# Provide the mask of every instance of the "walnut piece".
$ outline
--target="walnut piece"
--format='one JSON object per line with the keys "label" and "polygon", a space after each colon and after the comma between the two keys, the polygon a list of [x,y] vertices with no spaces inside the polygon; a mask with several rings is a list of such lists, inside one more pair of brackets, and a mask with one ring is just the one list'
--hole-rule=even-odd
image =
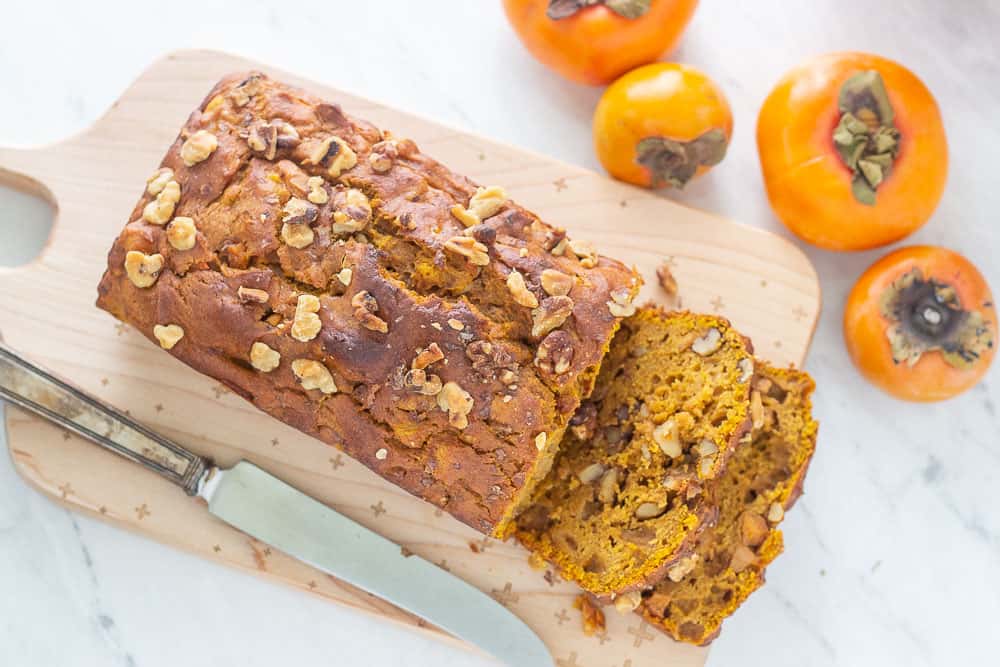
{"label": "walnut piece", "polygon": [[327,173],[332,178],[338,178],[342,172],[353,168],[357,163],[357,156],[351,147],[340,137],[332,136],[325,139],[312,142],[309,147],[303,146],[306,150],[306,157],[303,163],[313,165],[327,165]]}
{"label": "walnut piece", "polygon": [[574,355],[574,348],[572,338],[566,331],[557,330],[550,333],[543,339],[537,350],[534,362],[537,367],[544,372],[557,375],[565,373],[570,369]]}
{"label": "walnut piece", "polygon": [[581,483],[586,484],[590,484],[599,480],[603,475],[606,469],[601,463],[596,462],[587,466],[581,471],[577,475]]}
{"label": "walnut piece", "polygon": [[468,426],[468,415],[471,411],[473,406],[473,397],[454,381],[448,381],[437,395],[437,403],[440,409],[448,413],[450,425],[461,430]]}
{"label": "walnut piece", "polygon": [[291,336],[300,342],[307,342],[313,340],[321,330],[322,324],[318,314],[320,307],[320,300],[313,294],[302,294],[298,298],[293,322],[290,331]]}
{"label": "walnut piece", "polygon": [[666,511],[666,508],[656,503],[650,502],[641,503],[635,510],[634,513],[635,518],[639,520],[646,520],[660,516]]}
{"label": "walnut piece", "polygon": [[185,141],[181,148],[180,153],[181,158],[187,167],[191,167],[207,159],[218,148],[218,140],[215,135],[205,130],[198,130]]}
{"label": "walnut piece", "polygon": [[718,350],[721,346],[722,340],[721,332],[716,328],[712,327],[700,337],[693,342],[691,349],[700,356],[707,356],[712,354]]}
{"label": "walnut piece", "polygon": [[740,383],[746,383],[753,376],[754,370],[754,364],[752,360],[748,358],[739,359],[738,366],[741,374],[737,381]]}
{"label": "walnut piece", "polygon": [[176,324],[164,325],[156,324],[152,330],[161,347],[166,350],[170,350],[183,338],[185,333],[183,328]]}
{"label": "walnut piece", "polygon": [[543,451],[546,446],[547,442],[547,432],[541,432],[537,434],[534,440],[537,451]]}
{"label": "walnut piece", "polygon": [[375,453],[375,458],[378,460],[385,460],[388,456],[388,450],[385,448],[379,448]]}
{"label": "walnut piece", "polygon": [[600,482],[598,494],[598,499],[602,502],[606,504],[614,502],[617,495],[618,487],[617,487],[619,475],[617,468],[611,468],[605,473]]}
{"label": "walnut piece", "polygon": [[631,613],[641,604],[642,600],[641,593],[637,591],[617,595],[614,600],[614,606],[617,612],[623,614]]}
{"label": "walnut piece", "polygon": [[329,201],[329,195],[324,186],[325,180],[319,176],[313,176],[308,179],[307,186],[309,190],[307,196],[308,201],[319,206],[325,204]]}
{"label": "walnut piece", "polygon": [[744,511],[740,516],[739,521],[740,539],[743,544],[749,547],[756,547],[763,543],[769,531],[767,521],[760,515],[751,511]]}
{"label": "walnut piece", "polygon": [[197,229],[193,219],[189,217],[184,217],[178,216],[166,227],[166,236],[171,246],[175,249],[181,251],[186,251],[195,247],[197,236]]}
{"label": "walnut piece", "polygon": [[485,219],[494,215],[501,209],[508,198],[504,188],[497,186],[489,186],[487,187],[478,187],[470,199],[468,206],[464,208],[457,204],[451,208],[451,214],[468,228],[481,223]]}
{"label": "walnut piece", "polygon": [[152,224],[161,225],[166,224],[171,218],[174,212],[176,204],[180,201],[181,191],[179,184],[173,180],[169,180],[163,186],[157,194],[155,199],[151,201],[144,207],[142,216],[144,220]]}
{"label": "walnut piece", "polygon": [[373,144],[368,160],[373,171],[380,174],[388,172],[397,158],[399,152],[396,140],[387,140]]}
{"label": "walnut piece", "polygon": [[345,287],[350,285],[353,277],[353,272],[351,268],[344,268],[336,274],[337,279],[342,283]]}
{"label": "walnut piece", "polygon": [[546,269],[542,271],[540,279],[543,290],[550,296],[565,296],[569,294],[576,280],[573,277],[560,271],[552,269]]}
{"label": "walnut piece", "polygon": [[436,362],[444,359],[444,355],[439,346],[436,342],[432,342],[424,349],[419,351],[411,364],[411,368],[422,370]]}
{"label": "walnut piece", "polygon": [[533,337],[542,337],[563,324],[572,313],[574,304],[573,300],[567,296],[551,296],[544,299],[537,308],[532,311],[532,319],[533,323],[531,333]]}
{"label": "walnut piece", "polygon": [[318,209],[315,205],[308,201],[297,197],[291,197],[282,209],[282,222],[293,225],[302,224],[310,224],[318,218]]}
{"label": "walnut piece", "polygon": [[427,374],[423,369],[411,369],[404,375],[404,387],[412,391],[425,395],[434,396],[438,394],[443,387],[442,382],[439,376],[434,374]]}
{"label": "walnut piece", "polygon": [[374,314],[378,311],[379,307],[377,301],[374,296],[367,291],[362,290],[358,292],[352,297],[351,304],[355,307],[354,317],[367,329],[383,333],[388,333],[388,324],[382,319]]}
{"label": "walnut piece", "polygon": [[143,288],[149,288],[155,283],[164,265],[164,257],[158,253],[150,255],[135,250],[126,252],[124,266],[127,276],[136,287]]}
{"label": "walnut piece", "polygon": [[592,268],[596,267],[598,260],[598,255],[595,248],[591,242],[577,239],[578,240],[568,240],[566,246],[578,259],[584,268]]}
{"label": "walnut piece", "polygon": [[326,394],[336,393],[338,389],[330,372],[323,364],[315,360],[303,359],[292,360],[292,369],[304,389],[309,390],[317,389]]}
{"label": "walnut piece", "polygon": [[608,295],[612,298],[606,302],[611,314],[616,317],[628,317],[634,315],[636,311],[636,307],[633,302],[633,297],[631,291],[627,288],[619,288],[613,291]]}
{"label": "walnut piece", "polygon": [[355,188],[349,188],[345,194],[345,203],[342,209],[334,211],[332,230],[336,234],[347,233],[355,233],[364,229],[372,219],[372,209],[369,198],[360,190]]}
{"label": "walnut piece", "polygon": [[589,595],[585,594],[579,594],[574,601],[574,607],[580,610],[583,630],[584,635],[589,637],[604,632],[606,619],[603,612],[591,599]]}
{"label": "walnut piece", "polygon": [[515,302],[522,306],[530,308],[536,308],[539,304],[537,297],[528,289],[523,275],[517,269],[512,269],[507,278],[506,283],[509,290]]}
{"label": "walnut piece", "polygon": [[664,454],[672,458],[678,458],[683,454],[680,441],[678,427],[673,419],[668,419],[654,428],[652,432],[652,436],[654,441],[659,447]]}
{"label": "walnut piece", "polygon": [[692,572],[700,559],[700,554],[694,553],[679,560],[667,570],[667,577],[676,584],[682,581],[686,576]]}
{"label": "walnut piece", "polygon": [[256,303],[263,304],[269,302],[269,293],[264,290],[240,286],[237,291],[238,297],[242,303]]}
{"label": "walnut piece", "polygon": [[487,247],[473,238],[466,236],[455,236],[444,243],[444,249],[459,255],[466,257],[469,262],[476,266],[485,266],[489,264],[489,257]]}
{"label": "walnut piece", "polygon": [[743,545],[738,545],[732,555],[729,566],[735,573],[739,573],[757,562],[756,554],[749,548]]}
{"label": "walnut piece", "polygon": [[276,369],[280,364],[281,357],[280,353],[262,342],[255,342],[252,346],[250,352],[250,360],[252,367],[259,371],[266,373],[270,372]]}
{"label": "walnut piece", "polygon": [[752,423],[752,427],[754,431],[759,431],[764,425],[764,409],[761,394],[758,390],[752,390],[750,400],[750,411]]}
{"label": "walnut piece", "polygon": [[311,227],[307,225],[285,223],[282,227],[281,232],[281,237],[288,246],[298,249],[302,249],[307,247],[313,243],[315,235]]}
{"label": "walnut piece", "polygon": [[768,521],[774,524],[781,522],[784,517],[784,508],[779,502],[772,502],[768,509],[767,518]]}
{"label": "walnut piece", "polygon": [[169,182],[174,180],[174,173],[172,169],[163,167],[159,169],[150,176],[147,180],[147,193],[152,196],[158,195],[165,187]]}

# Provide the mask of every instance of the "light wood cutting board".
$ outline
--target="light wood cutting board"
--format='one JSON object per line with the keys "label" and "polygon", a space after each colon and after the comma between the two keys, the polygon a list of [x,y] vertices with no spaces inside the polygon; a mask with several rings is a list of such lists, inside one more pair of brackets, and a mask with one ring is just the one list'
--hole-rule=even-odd
{"label": "light wood cutting board", "polygon": [[[759,355],[778,364],[802,364],[818,317],[821,295],[813,267],[798,249],[779,237],[690,209],[591,172],[463,132],[230,55],[204,51],[183,51],[168,56],[148,69],[92,128],[62,143],[34,149],[0,148],[0,182],[43,195],[57,207],[56,222],[47,248],[32,265],[0,271],[0,333],[14,347],[149,426],[226,466],[244,457],[491,594],[531,625],[551,648],[558,667],[690,667],[703,665],[708,650],[678,644],[641,622],[635,614],[620,615],[609,608],[605,635],[585,638],[572,602],[577,590],[528,567],[526,551],[486,538],[380,479],[342,454],[264,415],[216,383],[190,369],[92,305],[108,249],[124,223],[145,183],[190,112],[223,74],[254,67],[340,104],[350,113],[416,140],[424,151],[481,183],[502,184],[518,201],[576,237],[594,240],[603,253],[637,265],[648,282],[641,298],[669,302],[656,284],[655,267],[667,260],[677,280],[683,307],[726,315],[753,340]],[[271,549],[224,525],[165,481],[18,410],[7,409],[8,441],[16,469],[29,483],[61,503],[166,543],[451,640],[416,618]]]}

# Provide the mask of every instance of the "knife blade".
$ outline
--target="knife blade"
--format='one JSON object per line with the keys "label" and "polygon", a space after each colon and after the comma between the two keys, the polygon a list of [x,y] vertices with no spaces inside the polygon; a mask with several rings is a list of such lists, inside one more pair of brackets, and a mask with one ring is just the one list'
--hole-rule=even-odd
{"label": "knife blade", "polygon": [[243,460],[226,470],[139,424],[117,410],[32,363],[0,342],[0,397],[162,475],[191,495],[205,499],[210,513],[252,537],[318,569],[377,596],[482,649],[506,663],[520,667],[552,667],[552,659],[544,644],[526,624],[490,596],[417,555],[404,556],[401,547],[248,462]]}

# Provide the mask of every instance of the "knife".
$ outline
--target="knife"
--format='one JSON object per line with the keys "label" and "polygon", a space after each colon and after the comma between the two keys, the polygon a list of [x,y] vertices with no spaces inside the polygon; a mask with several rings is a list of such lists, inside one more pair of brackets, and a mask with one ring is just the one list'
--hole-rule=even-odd
{"label": "knife", "polygon": [[153,471],[182,488],[189,495],[205,499],[209,512],[237,529],[316,568],[375,595],[488,652],[505,663],[519,667],[552,667],[552,658],[542,641],[518,618],[485,593],[418,556],[403,556],[400,546],[353,521],[245,460],[225,470],[146,428],[111,407],[40,368],[0,342],[0,397]]}

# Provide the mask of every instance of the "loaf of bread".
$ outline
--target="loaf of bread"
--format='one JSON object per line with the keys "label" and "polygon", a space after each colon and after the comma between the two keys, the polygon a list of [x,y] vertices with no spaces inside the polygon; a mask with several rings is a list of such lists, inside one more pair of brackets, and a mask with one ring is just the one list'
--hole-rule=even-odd
{"label": "loaf of bread", "polygon": [[715,521],[717,510],[712,481],[724,471],[728,458],[750,429],[750,392],[753,364],[751,345],[722,318],[681,312],[668,314],[658,308],[645,307],[623,323],[602,366],[594,394],[575,417],[550,475],[538,486],[531,505],[517,521],[519,540],[528,548],[555,565],[561,575],[597,596],[609,598],[651,586],[694,548],[698,535]]}
{"label": "loaf of bread", "polygon": [[812,418],[810,397],[814,386],[810,377],[801,371],[777,369],[759,362],[752,397],[753,434],[751,442],[737,448],[716,488],[720,511],[718,525],[702,533],[696,550],[676,564],[658,586],[644,593],[638,612],[652,625],[660,628],[677,640],[698,644],[708,643],[718,635],[722,622],[764,583],[764,569],[783,549],[782,533],[775,527],[801,493],[805,474],[815,448],[818,424]]}
{"label": "loaf of bread", "polygon": [[630,268],[598,255],[588,243],[570,238],[508,199],[500,187],[480,187],[421,153],[415,144],[347,115],[337,106],[253,72],[224,78],[187,121],[111,249],[97,305],[136,328],[186,364],[218,380],[268,414],[348,453],[382,476],[485,533],[503,537],[551,464],[570,418],[592,390],[598,367],[623,317],[632,314],[640,280]]}

